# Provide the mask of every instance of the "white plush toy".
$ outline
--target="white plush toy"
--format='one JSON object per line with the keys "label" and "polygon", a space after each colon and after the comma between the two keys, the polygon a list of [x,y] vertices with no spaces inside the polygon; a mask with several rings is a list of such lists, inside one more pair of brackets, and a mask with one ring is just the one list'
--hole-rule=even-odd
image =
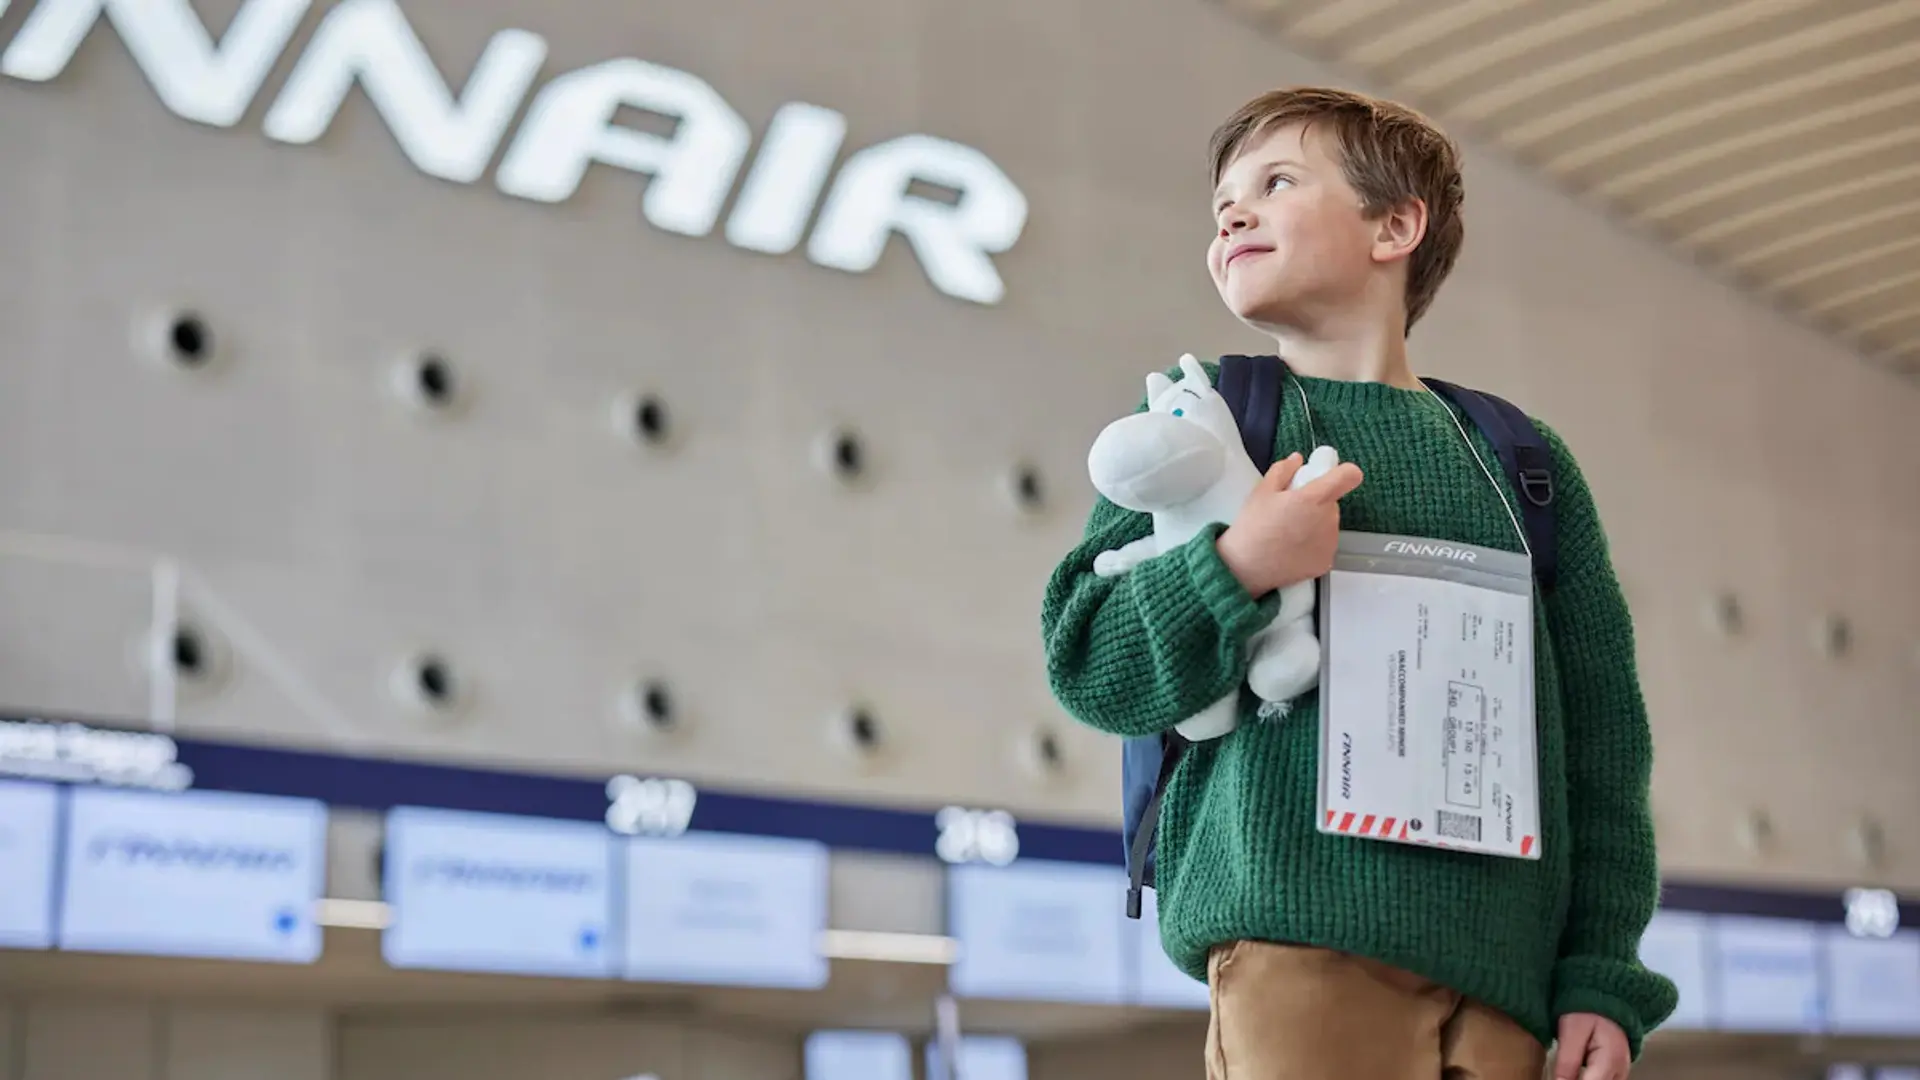
{"label": "white plush toy", "polygon": [[[1157,371],[1146,377],[1148,409],[1115,421],[1104,429],[1089,452],[1089,472],[1094,487],[1114,505],[1153,516],[1153,534],[1095,557],[1094,570],[1100,577],[1121,575],[1148,558],[1178,549],[1211,523],[1231,523],[1262,477],[1246,451],[1233,413],[1192,354],[1181,357],[1179,382]],[[1313,623],[1314,585],[1311,580],[1282,589],[1280,608],[1273,622],[1250,639],[1247,683],[1259,698],[1272,704],[1261,713],[1284,715],[1288,703],[1317,682],[1320,653]],[[1175,726],[1182,736],[1195,742],[1228,735],[1237,725],[1238,690]],[[1316,447],[1290,483],[1296,488],[1328,472],[1339,463],[1333,447]]]}

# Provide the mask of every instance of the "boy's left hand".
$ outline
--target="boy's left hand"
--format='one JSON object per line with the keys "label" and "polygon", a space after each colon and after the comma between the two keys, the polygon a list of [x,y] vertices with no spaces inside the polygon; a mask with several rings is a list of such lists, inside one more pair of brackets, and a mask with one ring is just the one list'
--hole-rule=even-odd
{"label": "boy's left hand", "polygon": [[1553,1075],[1555,1080],[1626,1080],[1631,1065],[1628,1041],[1623,1030],[1612,1021],[1593,1013],[1571,1013],[1560,1017],[1557,1034],[1558,1051]]}

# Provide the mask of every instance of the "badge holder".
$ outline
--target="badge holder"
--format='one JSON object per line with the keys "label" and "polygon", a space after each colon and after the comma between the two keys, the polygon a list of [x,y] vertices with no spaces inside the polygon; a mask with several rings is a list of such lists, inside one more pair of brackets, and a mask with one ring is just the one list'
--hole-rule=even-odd
{"label": "badge holder", "polygon": [[1320,589],[1320,768],[1317,818],[1320,832],[1523,859],[1540,858],[1532,568],[1528,555],[1457,543],[1377,533],[1342,532],[1334,565]]}

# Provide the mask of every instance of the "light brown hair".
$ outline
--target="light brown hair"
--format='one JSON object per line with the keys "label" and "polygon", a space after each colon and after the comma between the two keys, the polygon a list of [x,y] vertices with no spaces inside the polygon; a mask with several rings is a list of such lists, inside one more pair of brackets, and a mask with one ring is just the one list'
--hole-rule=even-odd
{"label": "light brown hair", "polygon": [[1243,105],[1214,132],[1209,147],[1212,183],[1217,185],[1223,172],[1249,143],[1276,128],[1292,124],[1321,128],[1333,138],[1346,180],[1362,198],[1364,213],[1372,217],[1417,198],[1427,210],[1427,231],[1409,259],[1405,301],[1408,330],[1424,314],[1456,262],[1464,240],[1462,213],[1464,194],[1458,147],[1434,124],[1410,107],[1334,88],[1296,87],[1270,91]]}

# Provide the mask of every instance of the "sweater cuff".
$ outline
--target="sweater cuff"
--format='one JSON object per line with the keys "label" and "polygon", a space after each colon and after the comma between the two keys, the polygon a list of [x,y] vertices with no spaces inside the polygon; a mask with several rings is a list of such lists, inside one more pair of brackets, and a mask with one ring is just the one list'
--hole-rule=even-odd
{"label": "sweater cuff", "polygon": [[1196,594],[1229,640],[1244,641],[1270,623],[1278,614],[1278,592],[1255,599],[1221,559],[1217,549],[1217,540],[1227,526],[1215,522],[1205,527],[1185,545],[1182,552],[1187,572]]}
{"label": "sweater cuff", "polygon": [[1617,1023],[1627,1037],[1632,1058],[1637,1061],[1648,1032],[1672,1013],[1677,1004],[1677,989],[1670,980],[1639,965],[1596,957],[1572,957],[1561,960],[1555,967],[1552,1012],[1555,1021],[1571,1013],[1592,1013]]}

